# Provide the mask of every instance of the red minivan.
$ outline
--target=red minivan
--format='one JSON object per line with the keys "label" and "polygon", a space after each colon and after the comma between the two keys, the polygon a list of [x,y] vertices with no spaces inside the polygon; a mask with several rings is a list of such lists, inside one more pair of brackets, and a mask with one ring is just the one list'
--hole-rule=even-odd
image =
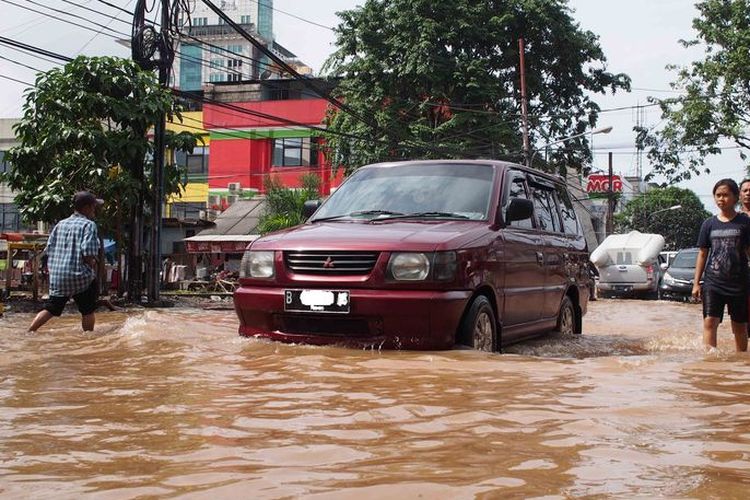
{"label": "red minivan", "polygon": [[499,161],[442,160],[383,163],[360,167],[326,201],[306,207],[311,214],[305,224],[263,236],[248,246],[242,261],[240,286],[233,296],[242,334],[291,342],[369,346],[403,349],[447,349],[460,344],[486,351],[500,350],[500,346],[556,329],[564,333],[580,333],[589,295],[588,251],[572,200],[562,179],[530,168]]}

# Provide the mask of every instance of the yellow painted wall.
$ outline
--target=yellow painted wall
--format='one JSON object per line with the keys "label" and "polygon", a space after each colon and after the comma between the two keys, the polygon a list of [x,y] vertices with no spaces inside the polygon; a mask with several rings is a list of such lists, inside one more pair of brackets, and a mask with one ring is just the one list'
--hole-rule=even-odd
{"label": "yellow painted wall", "polygon": [[181,124],[176,116],[173,121],[169,121],[166,125],[167,130],[177,133],[184,131],[195,133],[200,135],[205,145],[210,145],[210,137],[208,132],[203,127],[203,111],[194,111],[190,112],[182,112],[183,120]]}
{"label": "yellow painted wall", "polygon": [[[203,140],[203,144],[199,141],[198,146],[210,145],[210,135],[203,127],[203,111],[182,112],[183,119],[181,123],[176,117],[171,121],[167,122],[166,126],[167,130],[177,133],[185,131],[199,134]],[[172,217],[171,203],[185,203],[206,202],[208,198],[208,185],[205,181],[193,182],[189,181],[183,190],[182,196],[170,196],[167,200],[167,204],[165,216]]]}
{"label": "yellow painted wall", "polygon": [[207,182],[189,182],[183,190],[182,197],[176,196],[170,196],[167,201],[167,210],[166,217],[171,217],[171,203],[183,203],[206,202],[208,198],[209,190]]}

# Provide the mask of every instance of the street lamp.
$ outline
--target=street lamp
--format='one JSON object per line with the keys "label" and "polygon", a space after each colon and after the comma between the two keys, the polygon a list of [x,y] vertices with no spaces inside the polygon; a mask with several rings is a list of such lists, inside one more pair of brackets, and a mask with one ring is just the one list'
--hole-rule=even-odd
{"label": "street lamp", "polygon": [[534,151],[529,160],[527,166],[533,166],[533,160],[538,152],[542,149],[553,145],[569,141],[570,140],[587,135],[606,134],[610,133],[614,127],[608,126],[596,129],[592,131],[587,131],[566,137],[543,145],[539,148]]}
{"label": "street lamp", "polygon": [[677,210],[682,208],[682,204],[678,204],[673,206],[655,211],[649,214],[647,218],[647,220],[648,220],[656,214],[667,211]]}

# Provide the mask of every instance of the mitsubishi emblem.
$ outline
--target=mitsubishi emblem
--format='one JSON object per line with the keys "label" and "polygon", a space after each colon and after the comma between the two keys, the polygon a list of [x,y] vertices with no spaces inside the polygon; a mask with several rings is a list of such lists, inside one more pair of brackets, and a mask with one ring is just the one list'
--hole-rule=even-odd
{"label": "mitsubishi emblem", "polygon": [[333,260],[329,255],[323,264],[324,269],[325,268],[334,268],[334,262]]}

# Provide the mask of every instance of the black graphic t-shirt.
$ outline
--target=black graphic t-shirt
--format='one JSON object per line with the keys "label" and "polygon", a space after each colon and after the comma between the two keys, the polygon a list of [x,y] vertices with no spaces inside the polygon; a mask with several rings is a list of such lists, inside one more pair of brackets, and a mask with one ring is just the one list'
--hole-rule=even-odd
{"label": "black graphic t-shirt", "polygon": [[747,290],[748,272],[748,262],[746,250],[750,243],[750,217],[740,212],[731,221],[723,222],[714,216],[706,220],[702,225],[699,236],[697,246],[710,249],[709,255],[704,272],[704,287],[725,295],[736,295],[745,294]]}

